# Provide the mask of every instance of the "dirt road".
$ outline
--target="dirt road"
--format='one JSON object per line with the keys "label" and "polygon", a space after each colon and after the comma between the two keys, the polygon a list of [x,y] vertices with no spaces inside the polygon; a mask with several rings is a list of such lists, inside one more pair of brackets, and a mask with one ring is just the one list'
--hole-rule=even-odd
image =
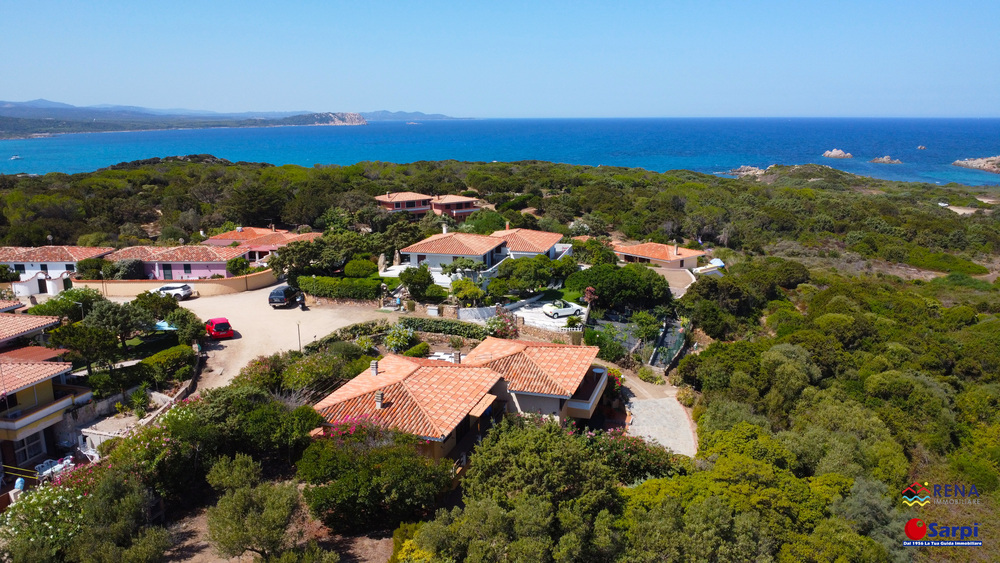
{"label": "dirt road", "polygon": [[199,389],[225,386],[253,357],[299,348],[299,336],[303,346],[347,325],[380,318],[392,318],[390,314],[380,313],[369,307],[314,305],[304,311],[298,308],[272,309],[266,302],[272,287],[230,295],[195,298],[180,303],[204,320],[219,317],[228,318],[236,333],[235,339],[207,343],[208,362],[198,385]]}

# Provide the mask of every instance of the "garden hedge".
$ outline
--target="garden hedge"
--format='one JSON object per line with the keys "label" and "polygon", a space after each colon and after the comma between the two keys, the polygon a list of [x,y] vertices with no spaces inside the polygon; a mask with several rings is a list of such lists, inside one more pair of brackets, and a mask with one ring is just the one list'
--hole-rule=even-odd
{"label": "garden hedge", "polygon": [[300,289],[306,293],[313,296],[340,299],[374,300],[379,298],[381,289],[382,281],[378,279],[363,278],[359,279],[351,278],[338,278],[319,276],[315,277],[299,276],[298,282]]}
{"label": "garden hedge", "polygon": [[486,328],[477,324],[464,322],[455,320],[409,317],[399,319],[399,323],[403,326],[421,332],[436,333],[454,335],[477,340],[484,340],[489,334]]}

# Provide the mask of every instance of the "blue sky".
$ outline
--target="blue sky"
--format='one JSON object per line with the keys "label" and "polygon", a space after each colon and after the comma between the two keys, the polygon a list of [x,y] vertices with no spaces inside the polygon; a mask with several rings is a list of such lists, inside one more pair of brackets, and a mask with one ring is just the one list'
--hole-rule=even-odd
{"label": "blue sky", "polygon": [[339,2],[103,1],[99,3],[0,0],[0,99],[18,101],[42,98],[79,105],[113,104],[226,111],[275,110],[350,111],[403,110],[473,117],[668,117],[713,116],[1000,117],[1000,1],[927,0],[863,2],[768,1],[556,2]]}

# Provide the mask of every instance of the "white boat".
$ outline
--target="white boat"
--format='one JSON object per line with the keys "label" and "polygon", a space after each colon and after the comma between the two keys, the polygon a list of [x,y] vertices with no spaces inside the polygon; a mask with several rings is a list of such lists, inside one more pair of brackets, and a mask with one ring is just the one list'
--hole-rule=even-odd
{"label": "white boat", "polygon": [[8,159],[11,160],[20,160],[23,158],[18,155],[15,154]]}

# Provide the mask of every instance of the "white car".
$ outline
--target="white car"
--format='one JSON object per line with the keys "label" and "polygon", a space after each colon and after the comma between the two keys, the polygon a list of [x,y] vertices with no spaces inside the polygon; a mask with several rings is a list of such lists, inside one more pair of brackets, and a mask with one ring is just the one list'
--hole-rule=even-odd
{"label": "white car", "polygon": [[558,300],[553,302],[543,305],[542,310],[543,313],[553,318],[558,318],[562,316],[576,315],[578,316],[582,314],[584,310],[582,306],[561,300]]}
{"label": "white car", "polygon": [[168,284],[154,290],[162,296],[169,296],[174,298],[177,300],[182,300],[189,297],[193,294],[191,287],[187,284]]}

